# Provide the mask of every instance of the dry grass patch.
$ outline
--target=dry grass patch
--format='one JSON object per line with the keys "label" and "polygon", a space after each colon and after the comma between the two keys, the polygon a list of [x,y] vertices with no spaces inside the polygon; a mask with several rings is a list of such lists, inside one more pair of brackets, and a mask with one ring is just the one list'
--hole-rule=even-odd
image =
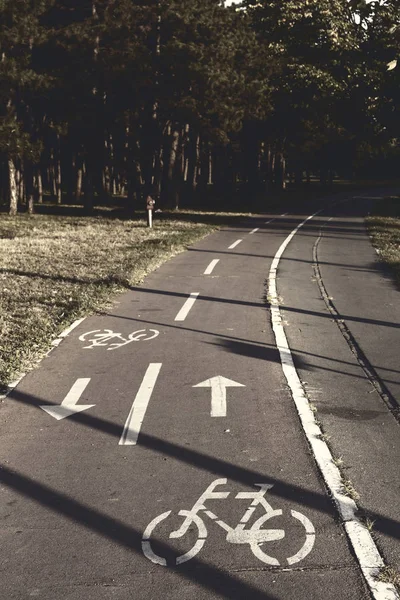
{"label": "dry grass patch", "polygon": [[29,369],[48,348],[50,342],[66,326],[79,317],[104,307],[112,294],[141,282],[147,273],[194,242],[217,228],[210,217],[205,218],[200,215],[185,213],[181,219],[179,214],[166,216],[151,229],[147,228],[144,221],[88,217],[60,217],[45,215],[11,217],[0,215],[0,386],[4,387],[20,372]]}
{"label": "dry grass patch", "polygon": [[376,204],[373,214],[367,218],[367,224],[373,243],[383,260],[389,265],[393,272],[399,287],[400,287],[400,197],[387,197]]}
{"label": "dry grass patch", "polygon": [[397,589],[400,589],[400,572],[395,568],[389,566],[385,566],[380,572],[378,577],[378,581],[384,582],[386,583],[390,583],[397,587]]}

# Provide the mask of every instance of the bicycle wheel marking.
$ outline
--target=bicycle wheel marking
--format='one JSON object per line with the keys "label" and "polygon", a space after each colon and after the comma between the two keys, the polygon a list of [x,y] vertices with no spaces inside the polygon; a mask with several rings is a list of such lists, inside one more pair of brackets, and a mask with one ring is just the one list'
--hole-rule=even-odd
{"label": "bicycle wheel marking", "polygon": [[[184,518],[180,527],[169,534],[169,539],[182,539],[194,524],[197,529],[197,539],[192,547],[187,552],[175,558],[174,566],[182,564],[190,560],[200,552],[204,545],[208,536],[208,531],[204,521],[207,518],[226,532],[226,539],[228,543],[240,545],[248,544],[255,557],[264,563],[273,566],[281,566],[279,560],[267,554],[263,546],[269,542],[283,540],[286,536],[286,530],[274,528],[262,529],[263,524],[275,517],[280,517],[284,514],[282,509],[273,509],[265,498],[265,494],[274,486],[270,483],[254,484],[257,490],[250,492],[240,492],[235,495],[235,499],[241,500],[246,499],[251,500],[238,524],[232,527],[220,519],[217,514],[207,509],[205,505],[208,500],[225,500],[230,496],[230,492],[214,491],[217,486],[226,485],[227,479],[218,479],[213,481],[194,504],[191,510],[180,510],[177,515]],[[298,511],[290,510],[289,515],[302,524],[305,530],[305,540],[300,549],[294,554],[286,559],[287,564],[292,565],[301,561],[311,552],[315,541],[315,528],[309,519]],[[165,558],[156,554],[153,549],[151,543],[152,534],[159,524],[170,517],[172,511],[167,511],[153,519],[145,529],[142,540],[142,549],[144,554],[151,562],[163,566],[168,566]],[[266,512],[246,529],[246,526],[257,507],[263,508]]]}
{"label": "bicycle wheel marking", "polygon": [[126,339],[121,333],[115,332],[109,329],[102,330],[93,330],[80,335],[79,340],[85,342],[89,342],[91,343],[83,348],[86,349],[91,349],[101,347],[105,348],[109,351],[115,350],[136,341],[148,341],[154,339],[159,335],[159,331],[154,329],[143,329],[130,333]]}

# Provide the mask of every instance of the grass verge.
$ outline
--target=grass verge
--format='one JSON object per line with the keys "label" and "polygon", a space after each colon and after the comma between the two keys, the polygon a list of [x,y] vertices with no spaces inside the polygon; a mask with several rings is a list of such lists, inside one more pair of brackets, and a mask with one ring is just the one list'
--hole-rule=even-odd
{"label": "grass verge", "polygon": [[378,577],[378,581],[389,583],[393,584],[398,589],[400,589],[400,572],[395,568],[387,566],[382,568]]}
{"label": "grass verge", "polygon": [[371,215],[366,220],[373,244],[378,251],[383,260],[387,263],[393,272],[398,286],[400,289],[400,197],[396,196],[391,196],[377,202]]}
{"label": "grass verge", "polygon": [[100,217],[65,217],[46,215],[20,215],[15,218],[4,215],[0,216],[0,388],[4,389],[19,373],[29,370],[48,349],[51,341],[68,325],[76,319],[105,307],[113,294],[140,283],[146,275],[174,255],[226,222],[243,219],[242,215],[209,215],[185,212],[181,214],[164,214],[152,229],[147,228],[144,220],[126,220]]}

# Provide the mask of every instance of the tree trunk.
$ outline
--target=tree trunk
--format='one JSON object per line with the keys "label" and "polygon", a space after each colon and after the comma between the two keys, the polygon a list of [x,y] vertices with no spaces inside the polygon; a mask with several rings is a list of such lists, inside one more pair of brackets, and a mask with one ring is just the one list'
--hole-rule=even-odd
{"label": "tree trunk", "polygon": [[83,165],[81,161],[77,158],[76,182],[75,191],[75,200],[77,204],[81,203],[82,188],[83,178]]}
{"label": "tree trunk", "polygon": [[55,176],[56,192],[57,204],[61,204],[62,202],[62,190],[61,183],[62,185],[61,172],[61,162],[59,152],[59,148],[57,151],[57,155],[55,165]]}
{"label": "tree trunk", "polygon": [[34,214],[34,176],[33,165],[29,163],[30,164],[25,164],[25,185],[27,200],[27,206],[28,214],[30,215]]}
{"label": "tree trunk", "polygon": [[18,201],[20,205],[21,205],[25,204],[26,196],[25,197],[24,174],[24,163],[20,159],[19,163],[19,167],[16,168],[15,178],[16,180],[17,191]]}
{"label": "tree trunk", "polygon": [[208,153],[208,185],[212,185],[213,183],[213,163],[212,150],[210,149]]}
{"label": "tree trunk", "polygon": [[37,169],[36,180],[37,200],[38,203],[41,204],[43,203],[43,187],[42,176],[41,172],[40,167]]}
{"label": "tree trunk", "polygon": [[178,208],[179,202],[178,186],[176,170],[180,136],[179,128],[176,125],[172,130],[170,138],[170,151],[167,171],[166,194],[166,198],[165,205],[169,208]]}
{"label": "tree trunk", "polygon": [[15,164],[12,158],[9,158],[8,162],[9,176],[9,194],[10,192],[9,201],[9,214],[12,216],[16,216],[18,209],[18,199],[16,179],[16,169]]}
{"label": "tree trunk", "polygon": [[285,184],[285,159],[282,150],[276,151],[275,168],[275,184],[278,189],[285,189],[286,185]]}
{"label": "tree trunk", "polygon": [[193,190],[195,191],[197,187],[201,173],[201,162],[200,158],[201,150],[201,139],[199,134],[196,138],[195,149],[195,160],[193,173],[192,186]]}

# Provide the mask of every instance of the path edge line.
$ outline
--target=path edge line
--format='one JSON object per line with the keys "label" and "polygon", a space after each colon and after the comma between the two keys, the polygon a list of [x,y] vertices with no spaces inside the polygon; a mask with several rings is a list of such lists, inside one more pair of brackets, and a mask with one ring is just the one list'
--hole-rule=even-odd
{"label": "path edge line", "polygon": [[310,220],[322,212],[322,209],[303,220],[286,238],[280,246],[273,259],[268,276],[268,295],[270,306],[272,328],[279,353],[283,371],[299,416],[300,421],[316,462],[330,494],[342,520],[345,531],[355,554],[368,587],[374,600],[400,600],[399,596],[393,584],[382,582],[377,580],[378,575],[385,564],[373,539],[367,528],[356,516],[358,508],[355,502],[343,493],[342,479],[341,474],[334,462],[333,457],[318,425],[295,366],[284,328],[282,316],[280,311],[276,280],[280,260],[285,250],[298,231]]}
{"label": "path edge line", "polygon": [[49,349],[43,353],[43,355],[34,363],[30,369],[22,373],[15,379],[7,385],[4,392],[0,394],[0,402],[4,402],[9,395],[21,382],[28,374],[39,366],[44,359],[48,357],[53,350],[58,347],[65,338],[88,317],[84,317],[76,320],[59,334],[58,337],[51,341]]}

